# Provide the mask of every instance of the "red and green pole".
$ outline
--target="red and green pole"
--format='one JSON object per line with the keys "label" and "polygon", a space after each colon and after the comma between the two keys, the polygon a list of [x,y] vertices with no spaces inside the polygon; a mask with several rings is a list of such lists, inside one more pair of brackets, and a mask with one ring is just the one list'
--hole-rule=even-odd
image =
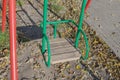
{"label": "red and green pole", "polygon": [[[43,30],[43,35],[45,35],[46,35],[47,20],[48,10],[48,0],[44,0],[43,15],[43,27],[44,25]],[[43,36],[42,41],[42,53],[46,52],[45,51],[46,45],[45,37]]]}
{"label": "red and green pole", "polygon": [[2,32],[5,32],[6,18],[6,12],[7,4],[7,0],[3,0],[2,3],[3,1],[2,8]]}
{"label": "red and green pole", "polygon": [[80,32],[81,34],[80,29],[82,29],[82,27],[84,16],[85,9],[87,2],[87,0],[83,0],[81,10],[79,18],[79,21],[77,33],[75,43],[75,47],[78,48],[78,45],[80,37]]}
{"label": "red and green pole", "polygon": [[88,0],[85,8],[85,12],[86,12],[90,5],[92,0]]}
{"label": "red and green pole", "polygon": [[[9,0],[9,25],[10,31],[9,29],[10,37],[10,70],[11,80],[18,80],[17,64],[17,60],[16,49],[16,0]],[[5,32],[6,18],[6,12],[7,4],[7,0],[3,0],[2,11],[2,32]]]}
{"label": "red and green pole", "polygon": [[11,76],[11,80],[18,80],[18,76],[17,65],[17,61],[16,48],[16,0],[9,0],[9,25],[10,31],[9,29],[10,37],[10,68],[11,74],[10,72]]}
{"label": "red and green pole", "polygon": [[89,49],[90,51],[89,47],[88,40],[86,35],[82,28],[84,16],[84,11],[85,13],[86,4],[89,2],[87,0],[83,0],[80,14],[78,27],[77,34],[76,34],[75,47],[78,48],[79,40],[81,36],[81,33],[84,37],[85,42],[86,46],[86,55],[81,57],[84,59],[85,60],[88,58],[89,54]]}

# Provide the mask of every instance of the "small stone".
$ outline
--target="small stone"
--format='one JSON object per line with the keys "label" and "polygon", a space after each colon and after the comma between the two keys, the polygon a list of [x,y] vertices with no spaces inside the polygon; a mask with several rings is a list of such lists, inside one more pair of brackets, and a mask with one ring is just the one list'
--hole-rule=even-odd
{"label": "small stone", "polygon": [[99,21],[101,19],[97,17],[94,18],[95,21]]}
{"label": "small stone", "polygon": [[112,35],[115,35],[115,32],[112,32]]}

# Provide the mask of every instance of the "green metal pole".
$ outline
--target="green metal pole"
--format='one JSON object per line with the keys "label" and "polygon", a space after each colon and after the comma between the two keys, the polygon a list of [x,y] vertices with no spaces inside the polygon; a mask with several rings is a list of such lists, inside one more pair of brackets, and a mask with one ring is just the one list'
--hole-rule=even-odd
{"label": "green metal pole", "polygon": [[80,31],[84,37],[86,48],[86,55],[84,56],[82,56],[83,61],[84,60],[88,59],[89,54],[89,50],[90,50],[88,41],[87,37],[85,33],[81,28]]}
{"label": "green metal pole", "polygon": [[80,16],[79,21],[78,29],[75,42],[75,47],[78,48],[78,45],[80,37],[80,32],[81,34],[80,29],[82,29],[82,25],[83,21],[85,8],[86,6],[87,0],[83,0],[82,5]]}
{"label": "green metal pole", "polygon": [[46,35],[46,31],[47,23],[47,12],[48,4],[48,0],[44,0],[44,4],[43,15],[43,32],[42,45],[42,53],[46,52],[45,51],[46,45],[45,36],[43,35]]}

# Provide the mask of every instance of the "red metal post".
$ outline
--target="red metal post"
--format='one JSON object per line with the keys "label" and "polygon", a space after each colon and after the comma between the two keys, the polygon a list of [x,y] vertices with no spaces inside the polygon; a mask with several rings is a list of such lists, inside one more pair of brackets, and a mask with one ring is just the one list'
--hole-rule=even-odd
{"label": "red metal post", "polygon": [[88,0],[86,5],[85,12],[86,12],[90,5],[92,0]]}
{"label": "red metal post", "polygon": [[7,4],[7,0],[3,0],[2,3],[3,1],[2,6],[2,32],[5,32],[6,18],[6,10]]}
{"label": "red metal post", "polygon": [[16,0],[9,0],[9,19],[10,21],[9,22],[10,26],[9,24],[10,32],[10,62],[11,68],[10,66],[11,71],[10,75],[11,73],[11,80],[18,80],[18,76],[17,67],[17,62],[16,49]]}

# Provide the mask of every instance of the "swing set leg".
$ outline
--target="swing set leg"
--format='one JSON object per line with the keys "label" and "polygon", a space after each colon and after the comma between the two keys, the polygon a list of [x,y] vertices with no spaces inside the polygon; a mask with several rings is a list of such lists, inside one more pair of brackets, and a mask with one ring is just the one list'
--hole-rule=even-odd
{"label": "swing set leg", "polygon": [[2,32],[5,32],[5,28],[6,20],[6,12],[7,4],[7,0],[3,0],[2,11]]}
{"label": "swing set leg", "polygon": [[9,19],[10,17],[9,22],[9,26],[10,30],[9,28],[10,38],[10,68],[11,74],[10,72],[11,76],[11,80],[18,80],[18,76],[17,65],[17,61],[16,48],[16,8],[15,10],[16,6],[16,0],[9,0]]}
{"label": "swing set leg", "polygon": [[[17,66],[17,62],[16,47],[16,0],[9,0],[9,32],[10,34],[9,33],[10,39],[10,80],[18,80],[18,75]],[[6,18],[6,14],[7,2],[8,0],[3,0],[3,3],[2,7],[3,5],[2,10],[2,32],[5,32]]]}

